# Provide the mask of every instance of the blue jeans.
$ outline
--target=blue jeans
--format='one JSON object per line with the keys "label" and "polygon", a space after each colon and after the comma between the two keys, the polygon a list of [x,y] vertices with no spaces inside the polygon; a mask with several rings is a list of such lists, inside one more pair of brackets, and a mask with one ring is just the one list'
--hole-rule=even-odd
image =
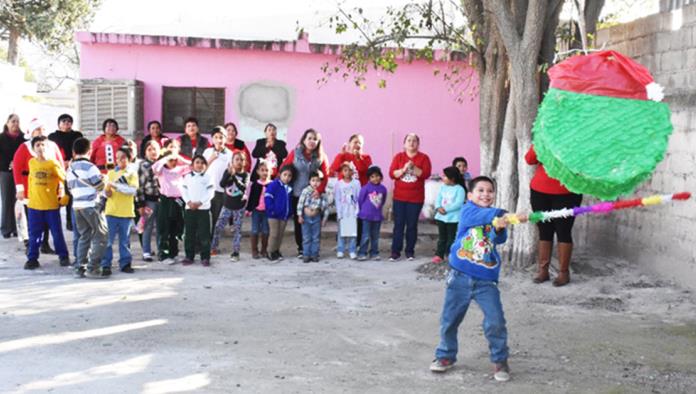
{"label": "blue jeans", "polygon": [[117,235],[119,239],[119,266],[121,269],[132,262],[132,257],[130,249],[130,230],[133,222],[133,218],[124,218],[106,215],[108,230],[108,243],[103,257],[101,263],[101,267],[111,267],[111,263],[113,258],[113,244]]}
{"label": "blue jeans", "polygon": [[68,252],[61,226],[61,219],[59,209],[49,210],[39,210],[27,208],[27,218],[29,242],[27,256],[28,260],[38,260],[40,246],[43,241],[44,228],[48,227],[53,238],[54,248],[56,253],[61,259],[68,258]]}
{"label": "blue jeans", "polygon": [[406,241],[405,253],[407,257],[413,257],[415,253],[415,246],[417,238],[417,229],[419,217],[423,204],[406,202],[394,200],[393,204],[394,226],[391,250],[392,255],[400,256],[404,240],[404,229]]}
{"label": "blue jeans", "polygon": [[303,214],[304,223],[302,225],[303,253],[304,257],[319,257],[319,251],[320,243],[321,223],[322,215],[318,214],[312,217]]}
{"label": "blue jeans", "polygon": [[260,234],[264,234],[269,235],[269,228],[267,215],[265,211],[261,211],[253,210],[251,217],[252,221],[251,226],[251,233],[256,235]]}
{"label": "blue jeans", "polygon": [[355,253],[356,251],[356,237],[342,237],[339,235],[337,243],[337,252],[341,252],[342,253],[346,252],[346,244],[347,246],[347,252],[350,253]]}
{"label": "blue jeans", "polygon": [[145,207],[152,209],[152,213],[146,218],[142,236],[142,248],[143,254],[152,254],[152,242],[151,240],[153,232],[155,232],[156,226],[158,206],[158,202],[146,200],[145,203]]}
{"label": "blue jeans", "polygon": [[447,277],[445,299],[440,324],[440,335],[441,339],[435,354],[436,359],[447,359],[455,362],[458,349],[458,342],[457,337],[458,329],[472,300],[476,301],[484,314],[483,327],[484,334],[489,343],[490,357],[491,362],[496,363],[504,361],[508,359],[507,334],[506,324],[496,281],[479,280],[452,268]]}
{"label": "blue jeans", "polygon": [[362,219],[362,237],[360,243],[360,248],[358,254],[360,256],[367,256],[368,250],[368,246],[370,246],[369,251],[369,256],[374,257],[379,255],[379,242],[381,223],[380,221],[371,221]]}

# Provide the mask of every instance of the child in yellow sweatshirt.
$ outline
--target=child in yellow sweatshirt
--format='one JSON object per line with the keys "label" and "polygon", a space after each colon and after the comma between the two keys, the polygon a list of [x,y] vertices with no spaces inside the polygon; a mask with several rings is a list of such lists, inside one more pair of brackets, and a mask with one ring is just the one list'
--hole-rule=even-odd
{"label": "child in yellow sweatshirt", "polygon": [[48,227],[53,237],[55,251],[59,257],[61,266],[70,266],[67,248],[61,227],[61,221],[59,212],[60,200],[65,197],[65,191],[63,185],[65,178],[65,172],[61,165],[55,160],[47,159],[46,154],[46,147],[47,139],[44,135],[32,138],[32,146],[37,156],[29,160],[28,194],[29,198],[27,212],[29,241],[27,257],[24,269],[32,270],[40,267],[38,259],[44,228]]}
{"label": "child in yellow sweatshirt", "polygon": [[116,167],[107,174],[108,182],[105,188],[107,199],[105,211],[108,229],[108,244],[101,262],[101,277],[107,277],[111,275],[111,265],[113,257],[113,245],[117,235],[119,238],[119,263],[120,271],[126,273],[135,272],[131,266],[132,256],[130,249],[130,232],[134,216],[134,197],[139,186],[138,171],[129,170],[129,164],[133,154],[130,148],[123,146],[116,152]]}

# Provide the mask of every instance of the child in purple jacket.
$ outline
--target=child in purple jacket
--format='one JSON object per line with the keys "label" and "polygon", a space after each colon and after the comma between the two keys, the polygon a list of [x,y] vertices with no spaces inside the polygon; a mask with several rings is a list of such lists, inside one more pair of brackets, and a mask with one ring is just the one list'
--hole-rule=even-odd
{"label": "child in purple jacket", "polygon": [[368,182],[361,189],[358,200],[359,208],[358,218],[362,219],[362,237],[360,241],[360,246],[357,259],[363,261],[368,259],[368,246],[370,246],[369,253],[369,257],[375,260],[380,260],[378,245],[381,225],[383,218],[382,209],[386,201],[387,195],[387,190],[385,186],[381,184],[383,177],[381,170],[378,166],[370,166],[367,171]]}

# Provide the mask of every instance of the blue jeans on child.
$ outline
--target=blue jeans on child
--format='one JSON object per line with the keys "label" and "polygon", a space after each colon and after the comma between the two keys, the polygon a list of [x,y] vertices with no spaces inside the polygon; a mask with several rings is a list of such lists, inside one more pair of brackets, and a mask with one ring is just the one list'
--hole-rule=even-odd
{"label": "blue jeans on child", "polygon": [[40,246],[43,240],[44,229],[47,226],[52,236],[56,254],[61,258],[68,258],[68,252],[61,226],[61,219],[59,209],[49,210],[36,210],[28,207],[27,212],[27,219],[29,242],[27,256],[28,260],[38,260]]}
{"label": "blue jeans on child", "polygon": [[269,227],[268,222],[267,215],[265,211],[261,211],[253,210],[251,217],[252,221],[251,226],[251,233],[256,235],[260,234],[264,234],[269,235]]}
{"label": "blue jeans on child", "polygon": [[[339,230],[337,245],[337,251],[342,253],[346,252],[350,253],[356,253],[356,237],[342,237]],[[346,244],[348,250],[346,251]]]}
{"label": "blue jeans on child", "polygon": [[406,202],[394,200],[393,204],[394,226],[391,250],[392,255],[400,256],[404,241],[404,229],[406,238],[405,255],[408,257],[413,257],[415,253],[415,246],[417,238],[417,231],[418,221],[423,204]]}
{"label": "blue jeans on child", "polygon": [[132,262],[132,257],[130,249],[130,230],[133,223],[133,218],[124,218],[106,215],[108,230],[108,243],[103,257],[101,263],[101,267],[111,267],[113,256],[113,244],[117,235],[119,239],[119,266],[121,269]]}
{"label": "blue jeans on child", "polygon": [[142,248],[143,254],[148,254],[152,255],[152,242],[151,240],[153,232],[155,232],[157,217],[158,206],[158,202],[146,200],[145,203],[145,207],[150,208],[152,212],[145,221],[142,237]]}
{"label": "blue jeans on child", "polygon": [[374,257],[379,255],[379,246],[378,246],[380,234],[381,222],[377,221],[371,221],[362,219],[362,238],[360,242],[360,248],[357,256],[368,256],[368,245],[369,247],[369,257]]}
{"label": "blue jeans on child", "polygon": [[318,257],[319,255],[321,225],[322,215],[318,214],[312,217],[303,214],[304,223],[302,224],[303,254],[306,257]]}
{"label": "blue jeans on child", "polygon": [[435,354],[436,359],[447,359],[454,362],[458,351],[458,343],[457,336],[459,327],[472,300],[476,301],[484,314],[483,327],[484,334],[489,343],[490,357],[491,362],[498,363],[507,360],[508,354],[506,324],[500,298],[500,293],[496,282],[477,279],[459,271],[451,269],[446,280],[446,289],[445,300],[441,317],[440,328],[440,335],[441,339]]}

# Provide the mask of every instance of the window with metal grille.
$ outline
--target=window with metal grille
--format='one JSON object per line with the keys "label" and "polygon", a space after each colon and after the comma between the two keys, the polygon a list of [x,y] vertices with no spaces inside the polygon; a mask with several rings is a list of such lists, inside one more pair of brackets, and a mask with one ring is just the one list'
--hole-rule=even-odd
{"label": "window with metal grille", "polygon": [[224,124],[225,100],[225,88],[171,87],[163,87],[163,105],[162,118],[163,128],[165,132],[183,132],[185,126],[184,122],[189,117],[196,117],[198,120],[201,133],[209,133],[213,127]]}

